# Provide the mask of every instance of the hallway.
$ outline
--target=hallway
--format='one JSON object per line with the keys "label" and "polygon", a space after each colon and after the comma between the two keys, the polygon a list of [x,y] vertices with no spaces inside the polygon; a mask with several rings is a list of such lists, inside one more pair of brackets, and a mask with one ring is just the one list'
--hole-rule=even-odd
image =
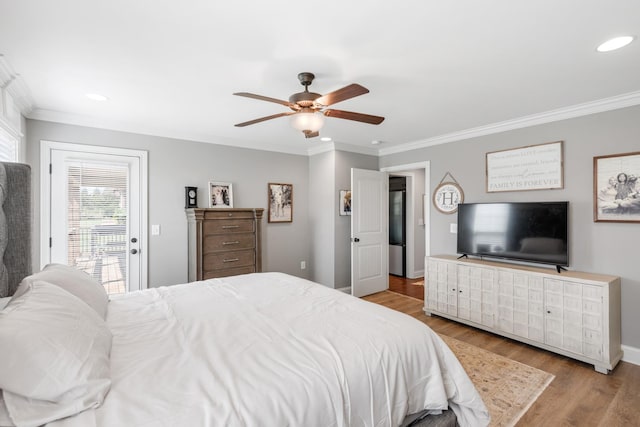
{"label": "hallway", "polygon": [[395,292],[404,295],[419,299],[424,301],[424,278],[410,279],[393,275],[389,275],[389,291]]}

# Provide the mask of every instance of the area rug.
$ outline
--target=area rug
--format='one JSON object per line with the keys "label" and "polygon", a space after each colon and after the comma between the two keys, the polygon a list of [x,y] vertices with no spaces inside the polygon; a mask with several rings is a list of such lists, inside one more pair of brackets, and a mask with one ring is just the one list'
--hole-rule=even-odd
{"label": "area rug", "polygon": [[455,354],[459,360],[480,394],[491,415],[491,426],[514,426],[551,382],[555,378],[552,374],[507,358],[447,336],[439,334]]}
{"label": "area rug", "polygon": [[[439,334],[455,354],[459,360],[480,394],[491,415],[491,426],[514,426],[553,380],[554,375],[464,342],[454,338]],[[418,309],[425,303],[418,299],[392,292],[395,298],[400,297],[410,303],[403,306]]]}

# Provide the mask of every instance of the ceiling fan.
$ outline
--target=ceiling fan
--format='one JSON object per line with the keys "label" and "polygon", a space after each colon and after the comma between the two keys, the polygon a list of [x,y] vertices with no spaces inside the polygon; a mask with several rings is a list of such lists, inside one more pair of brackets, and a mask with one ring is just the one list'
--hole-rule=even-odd
{"label": "ceiling fan", "polygon": [[308,89],[315,77],[313,73],[307,72],[298,73],[299,82],[305,87],[303,92],[296,93],[290,96],[288,101],[268,97],[245,92],[234,93],[234,95],[241,96],[276,103],[289,107],[292,111],[280,113],[236,124],[235,127],[242,127],[284,116],[291,116],[291,123],[293,127],[303,132],[306,138],[317,137],[324,121],[324,117],[332,117],[362,122],[370,124],[379,124],[383,121],[384,117],[333,109],[327,109],[326,107],[348,99],[368,93],[368,89],[358,84],[352,84],[324,95],[308,91]]}

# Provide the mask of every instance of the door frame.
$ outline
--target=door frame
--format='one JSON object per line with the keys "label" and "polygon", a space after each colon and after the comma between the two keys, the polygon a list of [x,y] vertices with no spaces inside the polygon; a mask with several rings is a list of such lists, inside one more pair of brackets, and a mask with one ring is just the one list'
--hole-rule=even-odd
{"label": "door frame", "polygon": [[[422,203],[425,246],[425,260],[423,260],[423,271],[426,275],[426,257],[431,256],[430,247],[430,195],[431,191],[430,182],[430,160],[426,161],[385,167],[378,169],[388,175],[399,175],[403,172],[418,169],[424,169],[424,184],[425,194],[422,201],[418,201],[413,195],[413,176],[411,180],[411,193],[410,202],[408,199],[408,208],[413,212],[416,203]],[[415,245],[414,236],[415,234],[414,221],[407,220],[407,248],[407,274],[416,272],[415,263]]]}
{"label": "door frame", "polygon": [[139,238],[141,251],[140,252],[140,289],[148,288],[148,190],[148,151],[91,145],[41,140],[40,145],[40,245],[40,270],[50,261],[50,249],[47,237],[51,235],[51,175],[48,171],[51,163],[51,150],[73,151],[92,154],[101,154],[137,157],[140,162],[140,234]]}

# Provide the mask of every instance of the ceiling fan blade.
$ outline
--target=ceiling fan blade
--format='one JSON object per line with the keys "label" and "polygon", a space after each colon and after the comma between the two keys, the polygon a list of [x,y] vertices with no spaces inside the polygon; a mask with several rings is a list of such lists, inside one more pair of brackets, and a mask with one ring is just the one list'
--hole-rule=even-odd
{"label": "ceiling fan blade", "polygon": [[254,124],[268,120],[293,114],[296,114],[293,112],[283,112],[285,113],[280,113],[273,115],[260,118],[245,122],[236,124],[235,126],[238,127],[242,127]]}
{"label": "ceiling fan blade", "polygon": [[369,90],[362,86],[358,84],[352,84],[343,88],[330,93],[324,95],[316,99],[315,102],[321,104],[325,106],[329,106],[342,101],[361,95],[365,94],[369,92]]}
{"label": "ceiling fan blade", "polygon": [[311,138],[319,136],[319,131],[312,132],[310,131],[303,131],[304,135],[305,133],[305,138]]}
{"label": "ceiling fan blade", "polygon": [[245,97],[280,104],[288,107],[294,109],[298,110],[299,108],[297,105],[287,101],[282,100],[264,96],[245,92],[241,92],[235,93],[233,95]]}
{"label": "ceiling fan blade", "polygon": [[371,115],[340,110],[328,109],[330,110],[324,110],[323,114],[328,117],[332,117],[350,120],[362,122],[376,125],[382,123],[385,118],[383,117]]}

